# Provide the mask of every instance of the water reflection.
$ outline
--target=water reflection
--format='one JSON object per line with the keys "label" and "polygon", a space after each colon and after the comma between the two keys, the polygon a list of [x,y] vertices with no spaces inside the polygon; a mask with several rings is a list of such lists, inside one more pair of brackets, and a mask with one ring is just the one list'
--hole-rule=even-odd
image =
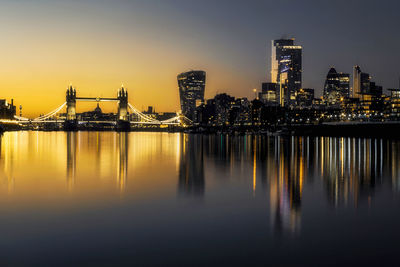
{"label": "water reflection", "polygon": [[205,187],[204,168],[203,137],[196,135],[181,135],[179,141],[179,145],[180,149],[179,152],[180,156],[179,167],[179,184],[178,188],[179,192],[179,195],[188,196],[203,196]]}
{"label": "water reflection", "polygon": [[[128,177],[128,152],[129,148],[128,139],[128,132],[115,133],[114,137],[115,141],[111,151],[106,145],[110,143],[100,137],[101,133],[97,132],[89,135],[86,141],[88,145],[90,155],[94,157],[94,159],[88,162],[94,170],[92,174],[93,177],[100,177],[103,175],[102,171],[104,163],[102,157],[109,159],[113,158],[115,153],[116,163],[116,182],[118,191],[122,193],[124,191]],[[80,153],[85,154],[85,149],[78,146],[78,143],[82,143],[83,139],[78,132],[66,132],[66,168],[67,186],[69,190],[73,190],[74,185],[76,181],[77,171],[77,159]],[[112,151],[111,155],[103,155],[108,154]],[[106,147],[102,151],[102,146]],[[83,155],[82,158],[86,158]],[[87,162],[83,163],[87,165]]]}
{"label": "water reflection", "polygon": [[118,133],[118,170],[117,174],[118,180],[119,189],[122,193],[124,190],[126,185],[128,173],[128,134],[125,132],[120,132],[122,133]]}
{"label": "water reflection", "polygon": [[67,169],[66,173],[67,179],[67,185],[70,190],[72,190],[75,181],[76,173],[76,160],[77,140],[77,133],[75,132],[67,132]]}
{"label": "water reflection", "polygon": [[[321,183],[325,190],[325,194],[330,204],[335,207],[347,206],[351,204],[354,208],[358,206],[360,201],[365,201],[370,205],[373,199],[376,188],[387,181],[395,191],[400,189],[398,141],[394,140],[346,138],[332,138],[322,137],[318,138],[302,137],[271,137],[255,136],[233,137],[222,135],[218,136],[190,136],[189,143],[185,143],[189,150],[183,150],[182,155],[186,173],[191,173],[190,177],[195,177],[195,173],[203,175],[202,168],[204,160],[208,167],[213,166],[215,170],[224,174],[217,177],[224,179],[228,177],[240,179],[246,178],[254,194],[262,192],[268,196],[270,219],[275,233],[286,232],[299,232],[301,224],[301,211],[303,192],[305,184]],[[261,180],[262,191],[257,190],[257,180]]]}
{"label": "water reflection", "polygon": [[[161,133],[123,133],[75,132],[61,133],[16,132],[8,133],[1,137],[0,148],[0,162],[1,190],[23,195],[26,201],[32,200],[36,195],[53,194],[56,200],[63,192],[78,192],[86,197],[94,192],[100,194],[92,197],[98,199],[103,198],[105,194],[145,195],[150,198],[162,195],[177,195],[183,197],[205,197],[208,191],[212,192],[220,188],[230,189],[235,186],[248,194],[249,198],[264,198],[271,225],[274,233],[299,232],[301,228],[303,198],[305,194],[319,201],[327,201],[333,208],[348,207],[356,208],[362,203],[369,205],[373,202],[377,189],[386,186],[394,191],[400,191],[399,151],[400,143],[396,140],[355,138],[333,138],[244,136],[167,134]],[[313,187],[322,189],[314,192]]]}

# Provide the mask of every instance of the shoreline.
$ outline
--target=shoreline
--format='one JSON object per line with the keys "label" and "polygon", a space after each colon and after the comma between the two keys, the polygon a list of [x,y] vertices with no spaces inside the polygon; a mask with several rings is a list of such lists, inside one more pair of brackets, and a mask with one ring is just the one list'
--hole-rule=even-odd
{"label": "shoreline", "polygon": [[[202,134],[206,135],[211,134],[244,135],[288,136],[319,136],[342,137],[367,137],[390,138],[400,138],[400,121],[394,121],[392,122],[329,122],[318,124],[298,124],[294,125],[264,126],[249,126],[225,127],[207,126],[209,127],[195,126],[184,128],[177,127],[173,128],[130,128],[122,132],[158,132],[173,133]],[[2,132],[11,131],[45,131],[43,132],[58,131],[72,132],[79,131],[94,131],[101,132],[112,131],[121,132],[114,128],[78,128],[70,131],[63,129],[40,129],[18,128],[16,124],[10,125],[6,125],[2,124]]]}

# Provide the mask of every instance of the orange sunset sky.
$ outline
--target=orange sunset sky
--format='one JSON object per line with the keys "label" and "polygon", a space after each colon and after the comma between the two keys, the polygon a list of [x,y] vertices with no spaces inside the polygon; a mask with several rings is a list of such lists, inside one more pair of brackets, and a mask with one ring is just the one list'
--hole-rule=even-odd
{"label": "orange sunset sky", "polygon": [[[231,58],[237,58],[236,51],[223,46],[218,38],[198,32],[194,33],[190,27],[181,25],[175,19],[168,16],[161,17],[154,13],[160,12],[156,7],[124,6],[95,5],[91,2],[49,2],[45,1],[33,4],[28,1],[15,2],[11,1],[3,5],[0,11],[0,23],[2,27],[2,38],[0,44],[2,53],[0,69],[0,88],[1,98],[14,99],[14,104],[23,106],[22,116],[33,117],[51,111],[64,102],[66,87],[71,83],[77,90],[77,96],[102,96],[115,97],[118,89],[122,84],[128,89],[130,102],[138,108],[143,109],[150,105],[155,106],[156,111],[179,111],[179,96],[176,78],[177,74],[192,69],[201,69],[207,71],[206,97],[213,97],[216,92],[229,92],[238,96],[252,96],[252,88],[259,87],[259,80],[245,71],[238,75],[237,66],[232,65]],[[116,103],[100,103],[104,111],[116,111]],[[78,111],[94,108],[94,104],[78,104]],[[142,9],[154,12],[153,17],[149,17]],[[265,68],[260,68],[261,75],[265,74]],[[225,51],[223,56],[217,54],[221,51]]]}

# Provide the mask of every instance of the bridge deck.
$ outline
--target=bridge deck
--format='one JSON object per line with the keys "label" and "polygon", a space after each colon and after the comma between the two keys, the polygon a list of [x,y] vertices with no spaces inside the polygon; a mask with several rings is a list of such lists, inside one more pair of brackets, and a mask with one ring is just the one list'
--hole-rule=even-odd
{"label": "bridge deck", "polygon": [[76,97],[76,100],[82,101],[99,102],[117,101],[120,99],[117,98],[111,98],[107,97],[107,98],[102,97],[104,98],[96,97]]}

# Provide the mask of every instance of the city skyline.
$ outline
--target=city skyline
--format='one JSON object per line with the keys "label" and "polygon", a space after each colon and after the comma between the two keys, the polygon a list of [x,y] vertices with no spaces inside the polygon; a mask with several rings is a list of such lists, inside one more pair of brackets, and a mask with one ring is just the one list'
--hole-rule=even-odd
{"label": "city skyline", "polygon": [[398,262],[398,242],[400,217],[400,69],[399,0],[278,0],[0,0],[0,206],[1,264],[7,266],[299,266],[391,266]]}
{"label": "city skyline", "polygon": [[[351,1],[341,8],[345,1],[339,1],[328,9],[317,1],[305,1],[301,3],[253,1],[251,5],[236,1],[214,3],[210,11],[210,1],[198,6],[195,11],[191,8],[192,2],[172,1],[158,1],[134,2],[116,1],[112,3],[90,1],[65,3],[60,1],[19,2],[3,1],[3,7],[0,12],[2,25],[7,25],[3,32],[3,41],[0,47],[5,52],[1,69],[0,89],[4,98],[9,99],[13,98],[16,105],[22,104],[24,115],[31,117],[55,108],[64,98],[64,90],[71,83],[87,96],[113,96],[122,82],[130,92],[130,99],[137,107],[156,106],[158,110],[169,111],[179,110],[179,94],[176,83],[176,74],[193,69],[202,69],[208,73],[205,98],[211,98],[217,93],[225,92],[238,97],[253,98],[252,88],[261,89],[261,83],[269,80],[270,68],[267,63],[270,56],[270,41],[283,37],[296,37],[296,43],[303,47],[303,88],[315,88],[317,97],[321,95],[327,71],[332,65],[346,73],[351,73],[355,64],[372,75],[373,79],[385,89],[398,87],[398,72],[396,64],[400,59],[398,54],[392,53],[400,43],[400,39],[393,34],[397,20],[395,11],[398,4],[394,1],[384,1],[379,4],[372,1]],[[366,21],[363,17],[364,12],[374,12],[374,21]],[[281,12],[287,12],[286,20],[277,20]],[[105,111],[116,111],[115,106],[104,106]],[[313,15],[321,7],[325,16]],[[319,22],[319,26],[311,27],[315,20]],[[229,11],[223,8],[229,3]],[[307,21],[302,18],[311,16]],[[196,12],[203,14],[197,17]]]}

